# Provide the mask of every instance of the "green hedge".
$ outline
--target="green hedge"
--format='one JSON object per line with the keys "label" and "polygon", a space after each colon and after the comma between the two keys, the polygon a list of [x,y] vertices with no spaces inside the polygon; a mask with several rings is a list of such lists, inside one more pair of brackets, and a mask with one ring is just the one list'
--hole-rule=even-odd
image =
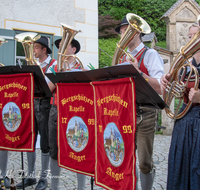
{"label": "green hedge", "polygon": [[100,51],[100,49],[99,50],[99,68],[101,68],[107,66],[111,66],[112,62],[112,60],[114,53],[117,46],[116,47],[117,42],[121,39],[119,38],[109,38],[107,39],[99,39],[99,47],[100,48],[102,49],[108,54],[112,57],[112,58],[111,58],[102,51]]}
{"label": "green hedge", "polygon": [[[107,66],[111,66],[112,62],[112,58],[113,58],[114,54],[115,51],[117,46],[117,41],[118,43],[120,39],[119,37],[117,38],[100,39],[99,39],[99,68],[101,68]],[[161,48],[166,48],[166,43],[165,41],[161,41],[163,42],[156,43],[156,46],[163,47]],[[111,59],[110,57],[103,52],[104,51],[112,57]],[[148,46],[151,44],[144,44]],[[100,50],[101,48],[103,51]]]}

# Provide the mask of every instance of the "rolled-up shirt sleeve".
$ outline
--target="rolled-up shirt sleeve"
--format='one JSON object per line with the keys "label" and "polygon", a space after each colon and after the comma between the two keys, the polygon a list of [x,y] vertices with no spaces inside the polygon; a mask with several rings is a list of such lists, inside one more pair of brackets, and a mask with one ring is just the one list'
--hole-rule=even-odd
{"label": "rolled-up shirt sleeve", "polygon": [[164,73],[164,64],[163,60],[158,53],[158,52],[153,49],[149,49],[146,53],[144,57],[144,64],[148,71],[150,77],[155,78],[158,80],[158,81],[160,85],[160,79],[161,77]]}

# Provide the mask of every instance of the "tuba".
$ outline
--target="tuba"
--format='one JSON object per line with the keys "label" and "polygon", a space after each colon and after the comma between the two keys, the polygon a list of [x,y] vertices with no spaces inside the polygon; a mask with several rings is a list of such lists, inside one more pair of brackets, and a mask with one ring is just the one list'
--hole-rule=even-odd
{"label": "tuba", "polygon": [[[1,37],[0,38],[0,46],[5,43],[8,42],[8,41]],[[1,62],[0,64],[0,67],[4,66]]]}
{"label": "tuba", "polygon": [[[167,116],[173,119],[179,119],[183,117],[188,111],[193,103],[189,101],[186,107],[182,112],[178,113],[185,94],[186,93],[186,89],[190,80],[194,80],[194,89],[197,90],[199,85],[199,75],[197,69],[187,60],[190,58],[200,49],[200,28],[197,33],[195,35],[188,43],[188,44],[180,49],[180,53],[177,55],[170,68],[169,73],[171,74],[171,78],[164,92],[163,93],[163,98],[166,104],[169,106],[174,98],[178,99],[178,105],[175,111],[174,112],[169,109],[170,108],[165,108],[165,109]],[[186,68],[190,68],[188,74],[187,72],[188,77],[189,78],[185,79],[185,76],[188,69]],[[193,79],[190,78],[195,78]]]}
{"label": "tuba", "polygon": [[132,13],[128,13],[126,16],[126,18],[129,24],[123,36],[117,44],[117,47],[114,54],[112,62],[112,65],[117,65],[122,55],[125,54],[133,61],[134,60],[131,54],[124,51],[124,50],[128,45],[131,41],[132,40],[138,35],[140,35],[140,33],[149,34],[151,31],[151,29],[147,22],[144,19],[137,15]]}
{"label": "tuba", "polygon": [[73,57],[74,59],[74,64],[76,63],[76,59],[78,60],[81,66],[82,69],[83,67],[83,65],[79,58],[75,55],[66,55],[67,50],[73,39],[75,35],[79,32],[82,32],[79,30],[77,30],[74,28],[65,24],[60,23],[62,27],[63,31],[63,35],[61,41],[58,53],[57,64],[58,71],[62,71],[71,70],[70,65],[70,64],[67,59],[70,57]]}
{"label": "tuba", "polygon": [[33,48],[34,42],[40,38],[41,36],[39,34],[32,32],[23,32],[25,33],[18,34],[15,36],[15,40],[18,42],[21,42],[24,49],[26,59],[25,57],[26,62],[27,60],[27,65],[40,65],[38,61],[34,58]]}

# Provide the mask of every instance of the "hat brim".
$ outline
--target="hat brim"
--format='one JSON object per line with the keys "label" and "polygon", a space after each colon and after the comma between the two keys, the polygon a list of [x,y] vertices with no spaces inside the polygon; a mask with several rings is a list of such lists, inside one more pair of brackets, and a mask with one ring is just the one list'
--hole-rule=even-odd
{"label": "hat brim", "polygon": [[60,39],[58,39],[54,42],[56,47],[59,49],[59,45],[61,41],[61,37]]}
{"label": "hat brim", "polygon": [[47,49],[47,54],[51,54],[52,53],[51,49],[47,46],[45,46]]}
{"label": "hat brim", "polygon": [[47,48],[47,54],[51,54],[52,52],[50,48],[48,47],[49,43],[48,45],[48,41],[47,37],[41,36],[39,39],[34,42],[34,43],[38,43]]}
{"label": "hat brim", "polygon": [[[123,24],[122,24],[116,28],[115,29],[116,32],[120,34],[120,30],[121,26],[127,25],[129,25],[125,23]],[[141,31],[142,36],[146,35],[144,34],[146,33],[142,33]]]}
{"label": "hat brim", "polygon": [[128,23],[124,23],[119,26],[115,28],[115,31],[120,34],[120,30],[121,26],[128,25]]}
{"label": "hat brim", "polygon": [[[80,44],[77,40],[73,39],[71,42],[76,48],[75,54],[79,52],[80,50]],[[59,50],[59,45],[61,41],[61,39],[57,39],[54,43],[55,43],[56,46]]]}
{"label": "hat brim", "polygon": [[52,52],[50,48],[44,44],[36,41],[36,42],[33,43],[38,43],[46,47],[47,49],[47,54],[51,54]]}
{"label": "hat brim", "polygon": [[73,44],[76,48],[75,54],[77,54],[80,50],[80,44],[77,40],[73,39],[71,43],[73,43]]}

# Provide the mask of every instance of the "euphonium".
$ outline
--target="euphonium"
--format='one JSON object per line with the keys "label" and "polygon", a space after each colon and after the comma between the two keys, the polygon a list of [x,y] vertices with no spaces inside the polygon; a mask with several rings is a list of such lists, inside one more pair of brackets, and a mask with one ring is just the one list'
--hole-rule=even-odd
{"label": "euphonium", "polygon": [[[5,43],[8,41],[6,40],[5,39],[0,37],[0,46]],[[0,67],[5,66],[1,63],[0,63]]]}
{"label": "euphonium", "polygon": [[[163,93],[163,96],[164,100],[169,107],[171,103],[174,98],[176,98],[179,100],[178,105],[175,111],[176,112],[171,111],[169,108],[165,108],[165,110],[167,114],[167,116],[173,119],[179,119],[185,115],[191,107],[192,103],[193,102],[189,101],[186,107],[182,112],[178,113],[179,109],[184,97],[188,83],[191,78],[191,77],[195,77],[194,82],[194,89],[198,90],[199,80],[199,75],[197,69],[187,60],[190,58],[200,49],[200,28],[195,35],[186,45],[186,46],[182,47],[179,54],[177,55],[170,68],[169,72],[171,75],[171,77],[166,89]],[[185,68],[190,68],[189,71],[191,72],[187,73],[188,77],[189,78],[185,79],[185,75],[188,69]]]}
{"label": "euphonium", "polygon": [[74,57],[74,62],[77,58],[80,64],[83,69],[83,65],[79,58],[75,55],[66,55],[67,50],[73,39],[75,35],[79,32],[82,32],[79,30],[77,30],[74,28],[65,24],[60,23],[62,27],[63,31],[63,35],[61,41],[58,53],[57,63],[58,67],[58,71],[62,71],[71,70],[70,66],[67,60],[68,57]]}
{"label": "euphonium", "polygon": [[34,58],[33,48],[34,42],[40,38],[41,36],[39,34],[32,32],[23,32],[25,33],[18,34],[15,36],[15,40],[22,43],[24,50],[26,59],[25,57],[26,62],[27,60],[27,65],[40,65],[38,61]]}
{"label": "euphonium", "polygon": [[126,18],[129,24],[123,36],[117,44],[117,47],[114,54],[112,62],[112,65],[117,65],[119,61],[119,60],[124,53],[133,61],[133,59],[132,55],[124,51],[124,50],[128,45],[131,41],[132,40],[138,35],[140,35],[140,33],[149,34],[151,31],[151,29],[147,22],[144,19],[137,15],[132,13],[128,13],[126,16]]}

